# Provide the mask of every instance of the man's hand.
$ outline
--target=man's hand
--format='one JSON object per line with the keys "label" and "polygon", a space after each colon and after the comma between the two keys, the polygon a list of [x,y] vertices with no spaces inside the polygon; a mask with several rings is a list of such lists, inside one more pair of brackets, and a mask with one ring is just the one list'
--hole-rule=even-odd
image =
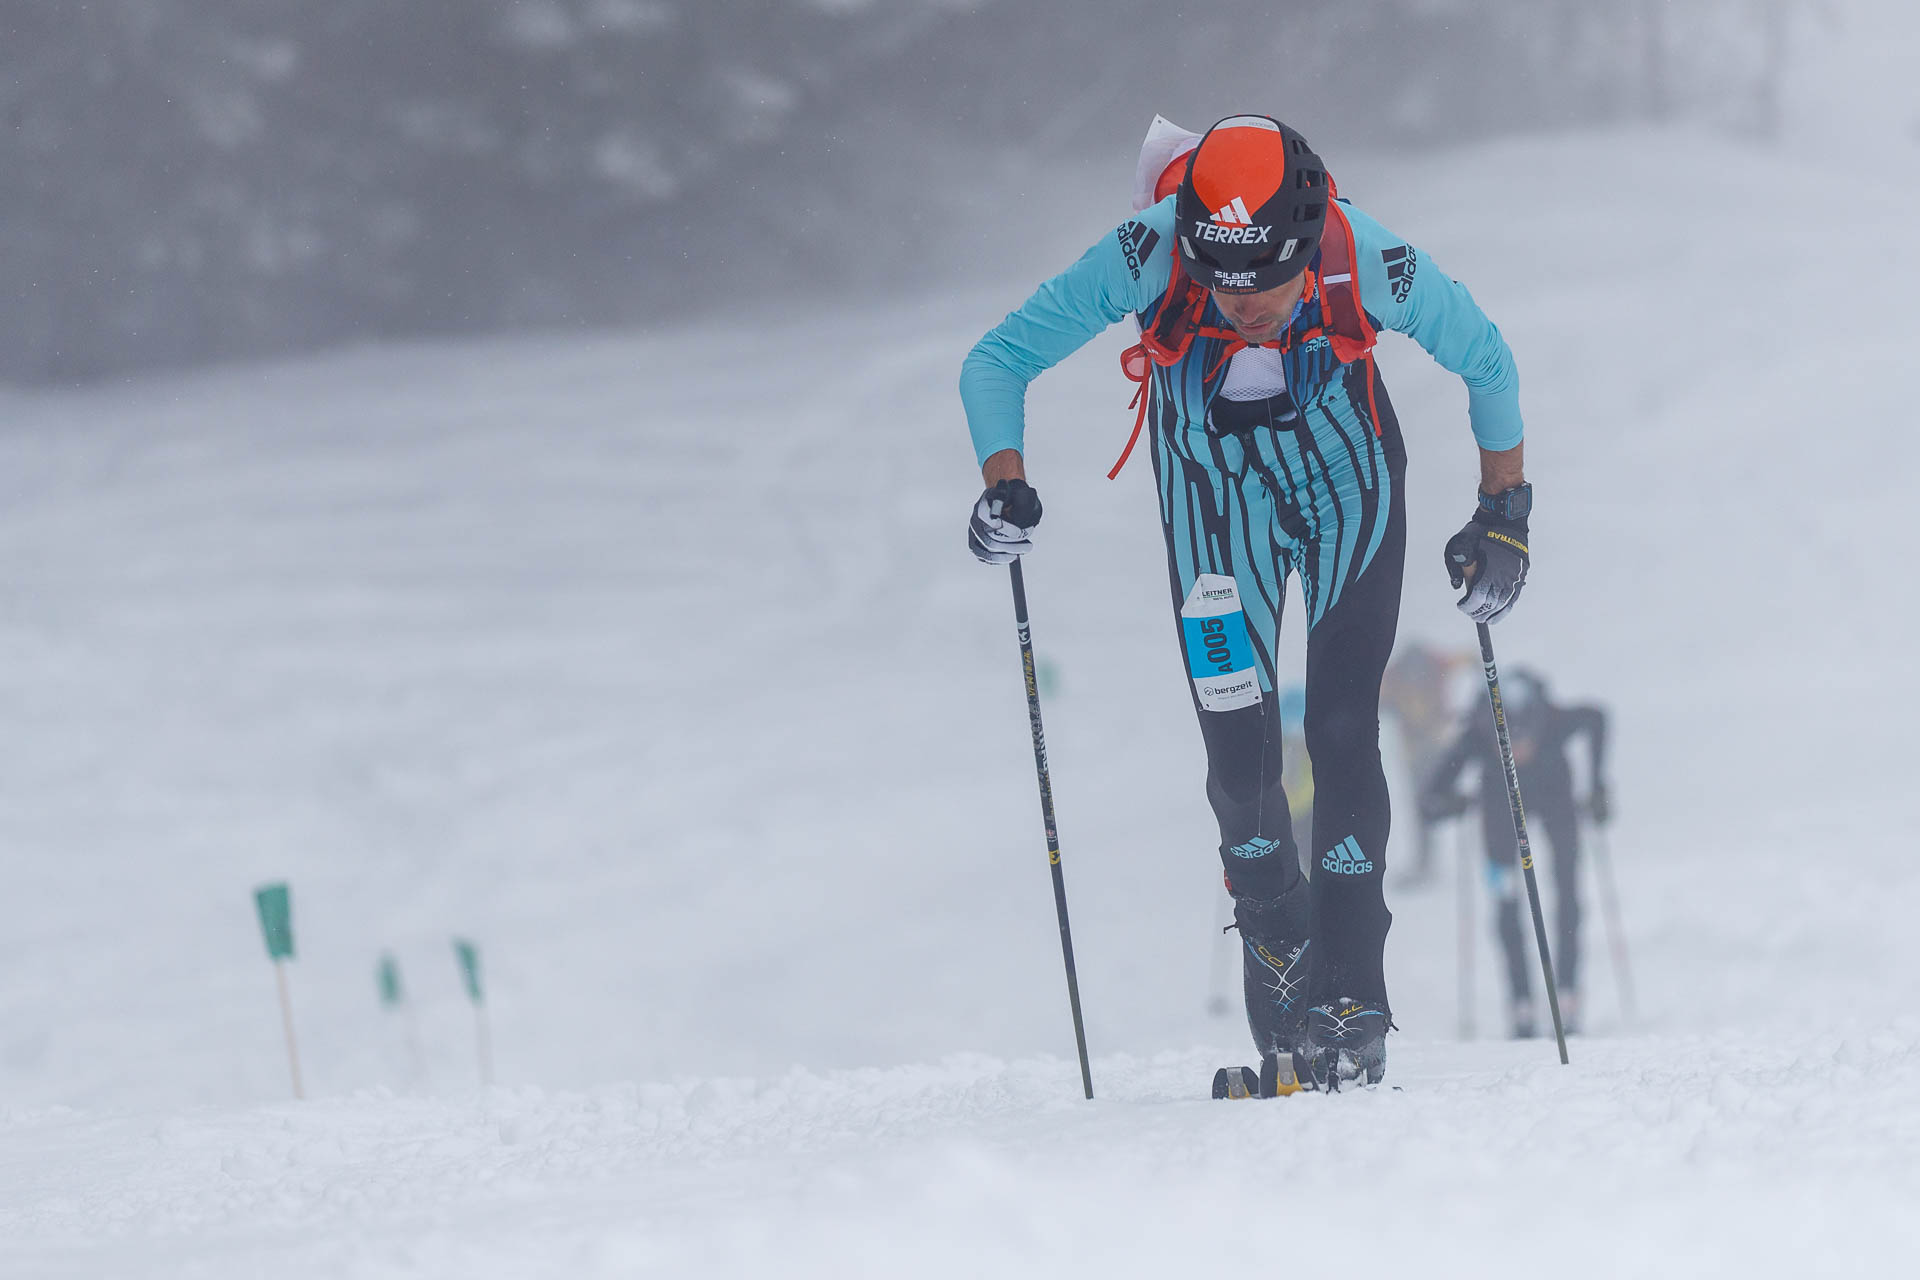
{"label": "man's hand", "polygon": [[1467,591],[1456,606],[1476,623],[1496,623],[1505,617],[1517,601],[1524,586],[1530,562],[1526,518],[1507,519],[1480,508],[1464,528],[1447,542],[1444,556],[1453,587],[1467,586]]}
{"label": "man's hand", "polygon": [[1609,824],[1611,817],[1611,807],[1609,791],[1604,783],[1595,782],[1590,791],[1586,807],[1590,818],[1595,825],[1604,827]]}
{"label": "man's hand", "polygon": [[1022,478],[1002,479],[987,488],[976,503],[968,526],[968,547],[984,564],[1006,564],[1032,550],[1031,533],[1041,519],[1042,507],[1037,494]]}

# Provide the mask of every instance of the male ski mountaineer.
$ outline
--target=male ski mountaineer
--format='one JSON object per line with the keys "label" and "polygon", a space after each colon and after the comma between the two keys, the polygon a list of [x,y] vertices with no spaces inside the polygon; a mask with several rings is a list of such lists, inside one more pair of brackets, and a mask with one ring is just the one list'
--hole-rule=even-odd
{"label": "male ski mountaineer", "polygon": [[[1467,292],[1422,255],[1336,195],[1322,163],[1298,132],[1268,116],[1238,115],[1219,121],[1199,141],[1157,119],[1147,147],[1166,149],[1136,213],[1038,291],[972,348],[959,384],[986,487],[971,516],[968,545],[983,562],[1002,564],[1028,551],[1042,508],[1022,466],[1026,384],[1129,313],[1140,323],[1143,344],[1128,354],[1149,386],[1147,413],[1175,608],[1209,766],[1207,786],[1240,935],[1249,1023],[1269,1081],[1277,1060],[1325,1089],[1363,1074],[1371,1084],[1383,1076],[1390,1012],[1382,955],[1391,917],[1381,893],[1390,810],[1378,743],[1381,676],[1395,639],[1406,537],[1401,430],[1371,355],[1378,328],[1405,331],[1467,384],[1481,467],[1479,509],[1445,549],[1455,585],[1470,584],[1459,607],[1476,621],[1497,621],[1512,607],[1526,578],[1529,490],[1523,479],[1517,376],[1507,345]],[[1302,877],[1283,786],[1274,656],[1285,579],[1300,573],[1307,628],[1305,737],[1316,768],[1312,882]]]}
{"label": "male ski mountaineer", "polygon": [[[1551,848],[1557,933],[1551,947],[1559,1005],[1566,1033],[1573,1034],[1580,1025],[1581,954],[1580,811],[1567,750],[1574,737],[1585,737],[1589,779],[1585,809],[1597,827],[1610,821],[1611,805],[1605,780],[1608,719],[1605,709],[1593,704],[1566,705],[1553,701],[1543,676],[1519,667],[1504,677],[1503,701],[1513,758],[1530,825],[1543,832]],[[1513,1037],[1528,1038],[1536,1033],[1528,944],[1523,939],[1518,874],[1518,845],[1506,800],[1499,744],[1483,703],[1476,702],[1458,722],[1457,736],[1420,784],[1419,807],[1423,821],[1435,823],[1464,815],[1474,803],[1456,790],[1462,773],[1476,766],[1489,886],[1495,900],[1495,925],[1505,961]]]}

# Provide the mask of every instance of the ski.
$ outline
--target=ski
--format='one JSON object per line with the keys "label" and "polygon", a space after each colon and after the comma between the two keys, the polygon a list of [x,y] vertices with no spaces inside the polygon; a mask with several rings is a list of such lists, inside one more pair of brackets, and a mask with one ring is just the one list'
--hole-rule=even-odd
{"label": "ski", "polygon": [[1216,1100],[1268,1099],[1288,1096],[1312,1088],[1311,1078],[1302,1070],[1299,1056],[1291,1053],[1285,1056],[1269,1053],[1263,1057],[1261,1066],[1257,1071],[1250,1067],[1219,1068],[1213,1079],[1211,1097]]}
{"label": "ski", "polygon": [[1211,1095],[1214,1100],[1241,1100],[1257,1096],[1258,1076],[1250,1067],[1222,1067],[1216,1071],[1212,1085]]}

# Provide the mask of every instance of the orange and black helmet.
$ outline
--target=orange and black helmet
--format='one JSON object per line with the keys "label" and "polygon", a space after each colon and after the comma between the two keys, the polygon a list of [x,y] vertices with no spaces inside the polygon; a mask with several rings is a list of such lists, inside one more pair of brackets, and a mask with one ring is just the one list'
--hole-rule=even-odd
{"label": "orange and black helmet", "polygon": [[1205,288],[1232,293],[1250,293],[1272,289],[1296,277],[1310,265],[1325,226],[1330,185],[1322,162],[1299,132],[1266,115],[1236,115],[1215,123],[1191,154],[1176,197],[1176,221],[1182,264],[1189,276]]}

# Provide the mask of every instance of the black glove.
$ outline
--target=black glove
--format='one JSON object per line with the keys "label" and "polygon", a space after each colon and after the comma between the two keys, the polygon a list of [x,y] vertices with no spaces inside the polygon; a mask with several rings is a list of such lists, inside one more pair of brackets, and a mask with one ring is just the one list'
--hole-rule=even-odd
{"label": "black glove", "polygon": [[1610,794],[1604,783],[1595,782],[1590,791],[1587,806],[1589,817],[1597,826],[1605,826],[1610,822],[1611,814]]}
{"label": "black glove", "polygon": [[1469,523],[1445,545],[1445,559],[1453,587],[1460,588],[1466,581],[1466,568],[1474,567],[1471,584],[1456,607],[1477,623],[1497,623],[1511,610],[1525,584],[1529,563],[1527,519],[1507,519],[1482,509],[1476,511]]}
{"label": "black glove", "polygon": [[1030,536],[1042,516],[1042,506],[1037,494],[1024,480],[1015,478],[1002,481],[986,489],[974,507],[968,530],[968,547],[985,564],[1006,564],[1033,549]]}
{"label": "black glove", "polygon": [[1419,802],[1419,815],[1423,822],[1431,824],[1456,818],[1466,813],[1471,805],[1470,797],[1451,789],[1422,793]]}

